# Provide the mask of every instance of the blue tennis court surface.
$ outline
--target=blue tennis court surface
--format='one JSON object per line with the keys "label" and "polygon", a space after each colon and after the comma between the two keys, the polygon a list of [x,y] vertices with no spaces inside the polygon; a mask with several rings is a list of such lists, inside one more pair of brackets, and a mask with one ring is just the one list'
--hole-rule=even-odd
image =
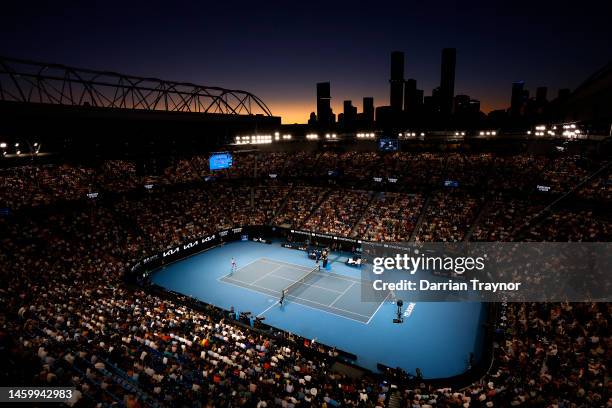
{"label": "blue tennis court surface", "polygon": [[[289,292],[282,307],[278,304],[281,290],[298,281],[315,267],[315,263],[302,251],[284,248],[278,243],[270,245],[249,241],[228,243],[161,268],[152,275],[153,282],[170,290],[187,295],[228,310],[232,307],[238,312],[248,312],[265,317],[265,323],[346,351],[358,356],[357,364],[376,371],[377,362],[392,367],[400,367],[413,374],[418,366],[426,378],[450,377],[466,371],[470,353],[480,356],[483,339],[482,324],[485,320],[485,309],[480,303],[417,303],[403,324],[393,324],[397,306],[390,299],[379,304],[361,301],[360,270],[343,264],[347,254],[333,253],[330,270],[318,271]],[[236,258],[237,269],[231,274],[231,258]],[[411,299],[403,298],[405,306]]]}
{"label": "blue tennis court surface", "polygon": [[[287,301],[316,309],[321,311],[367,324],[376,313],[381,304],[359,301],[361,292],[359,279],[321,270],[316,267],[313,269],[303,266],[265,258],[261,258],[221,278],[220,281],[279,298],[284,288],[292,287],[285,297]],[[259,316],[266,315],[264,310]],[[307,280],[301,280],[305,275]]]}

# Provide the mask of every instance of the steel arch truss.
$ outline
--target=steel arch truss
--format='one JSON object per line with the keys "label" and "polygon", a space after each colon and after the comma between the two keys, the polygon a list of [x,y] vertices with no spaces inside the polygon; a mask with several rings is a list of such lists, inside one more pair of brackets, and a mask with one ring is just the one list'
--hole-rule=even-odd
{"label": "steel arch truss", "polygon": [[70,67],[58,64],[52,64],[0,57],[0,101],[7,101],[127,109],[238,115],[249,115],[260,114],[272,117],[271,111],[261,99],[249,92],[178,82],[132,76],[123,74]]}

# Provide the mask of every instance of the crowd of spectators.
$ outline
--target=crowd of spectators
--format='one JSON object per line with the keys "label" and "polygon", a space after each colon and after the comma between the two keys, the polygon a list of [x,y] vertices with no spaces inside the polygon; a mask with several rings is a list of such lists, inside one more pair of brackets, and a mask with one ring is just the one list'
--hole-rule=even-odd
{"label": "crowd of spectators", "polygon": [[318,206],[323,199],[329,193],[329,189],[320,187],[302,186],[295,186],[291,191],[284,206],[280,208],[273,221],[273,224],[280,225],[284,225],[295,228],[300,227],[303,223]]}
{"label": "crowd of spectators", "polygon": [[3,381],[21,380],[30,385],[71,385],[77,388],[77,406],[170,406],[290,406],[300,403],[307,406],[373,405],[385,399],[387,389],[371,378],[351,379],[331,369],[336,354],[311,343],[303,344],[289,335],[266,335],[238,325],[214,308],[199,312],[181,304],[124,285],[121,279],[122,270],[134,260],[142,243],[125,231],[107,209],[96,207],[88,211],[40,218],[26,222],[1,221],[7,234],[2,242],[0,271],[4,284],[0,292],[3,325],[0,334],[4,376]]}
{"label": "crowd of spectators", "polygon": [[483,215],[480,221],[475,227],[474,231],[471,238],[475,241],[495,242],[504,241],[512,241],[520,230],[523,224],[527,222],[538,214],[543,209],[543,205],[538,205],[529,201],[516,199],[502,195],[498,195],[493,197],[486,203]]}
{"label": "crowd of spectators", "polygon": [[[479,195],[475,191],[445,190],[414,194],[360,190],[274,181],[251,183],[224,181],[200,182],[209,175],[205,158],[175,160],[172,168],[156,178],[158,184],[149,192],[133,192],[144,182],[130,161],[105,162],[99,169],[70,165],[25,166],[0,171],[0,200],[15,213],[0,218],[0,339],[4,384],[14,380],[27,385],[74,385],[78,391],[75,406],[243,406],[247,407],[336,406],[383,406],[392,392],[400,393],[405,407],[612,407],[609,367],[611,304],[507,304],[501,317],[492,369],[481,379],[463,389],[439,388],[421,380],[387,373],[386,383],[379,377],[349,378],[333,369],[335,356],[326,349],[299,342],[287,334],[269,335],[243,327],[216,309],[196,310],[159,295],[126,286],[120,277],[127,266],[158,250],[222,228],[238,225],[268,223],[304,228],[374,240],[407,240],[414,232],[420,214],[424,221],[416,235],[420,241],[456,241],[465,239],[481,208],[483,213],[473,232],[473,239],[481,241],[513,240],[516,227],[544,206],[519,196]],[[554,207],[520,232],[530,241],[611,241],[611,221],[599,212]],[[466,184],[479,182],[477,166],[425,152],[430,169],[402,154],[383,156],[372,152],[360,165],[375,167],[378,159],[404,171],[424,171],[442,181],[452,162],[456,179]],[[571,170],[577,161],[551,166],[548,159],[523,158],[511,166],[517,171],[539,173],[551,185],[564,190],[562,168]],[[286,176],[302,169],[283,154],[276,155],[260,169]],[[81,201],[80,196],[94,188],[120,193],[116,198]],[[357,158],[339,155],[334,162],[357,179],[358,173],[349,163]],[[306,163],[309,157],[330,163],[333,157],[302,152],[295,163]],[[427,178],[417,174],[402,174],[403,179],[425,184]],[[501,190],[508,191],[526,181],[510,179]],[[500,158],[482,157],[490,172]],[[317,166],[309,164],[304,174],[319,175]],[[248,177],[249,172],[228,174],[230,178]],[[602,199],[598,193],[588,193],[583,199]],[[43,207],[58,201],[67,202],[64,206]]]}
{"label": "crowd of spectators", "polygon": [[438,191],[430,198],[430,202],[425,210],[424,219],[418,232],[416,241],[456,242],[464,240],[479,210],[482,203],[481,199],[465,192],[453,190]]}
{"label": "crowd of spectators", "polygon": [[402,193],[386,192],[382,192],[375,196],[352,235],[364,239],[371,241],[408,241],[415,227],[423,205],[423,197],[419,194],[410,195]]}
{"label": "crowd of spectators", "polygon": [[372,196],[371,192],[359,190],[335,190],[330,193],[303,225],[304,229],[312,231],[324,231],[331,234],[343,236],[349,236],[367,207]]}
{"label": "crowd of spectators", "polygon": [[107,160],[89,164],[63,164],[31,165],[0,169],[0,204],[15,209],[22,206],[43,205],[66,200],[85,199],[88,192],[124,192],[143,189],[146,184],[163,186],[190,183],[201,183],[210,178],[235,179],[267,178],[289,179],[308,178],[320,181],[329,179],[354,181],[369,185],[374,177],[396,179],[403,192],[414,193],[440,188],[445,181],[457,181],[460,186],[480,191],[515,192],[530,193],[536,191],[538,185],[549,188],[548,194],[563,194],[574,190],[577,197],[609,202],[612,198],[612,186],[609,163],[569,154],[552,156],[526,154],[496,155],[489,153],[459,153],[401,152],[386,154],[375,152],[348,152],[340,153],[328,151],[288,153],[277,152],[235,153],[233,166],[226,170],[210,171],[207,156],[198,155],[139,163],[134,160]]}

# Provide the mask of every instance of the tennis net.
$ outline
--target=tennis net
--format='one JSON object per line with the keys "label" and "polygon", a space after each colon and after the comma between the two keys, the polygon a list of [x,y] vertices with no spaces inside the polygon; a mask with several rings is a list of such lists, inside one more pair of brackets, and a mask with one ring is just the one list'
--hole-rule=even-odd
{"label": "tennis net", "polygon": [[281,291],[281,298],[282,298],[284,292],[285,298],[286,301],[286,298],[290,293],[292,291],[303,284],[307,280],[314,274],[319,271],[319,266],[317,266],[311,270],[304,275],[299,279],[297,281],[293,282],[288,286]]}

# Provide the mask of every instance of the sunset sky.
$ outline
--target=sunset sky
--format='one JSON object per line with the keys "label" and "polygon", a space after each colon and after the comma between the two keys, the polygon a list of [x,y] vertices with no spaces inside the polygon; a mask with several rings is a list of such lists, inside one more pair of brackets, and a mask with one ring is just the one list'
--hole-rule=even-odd
{"label": "sunset sky", "polygon": [[457,47],[456,94],[465,93],[481,101],[484,112],[509,106],[511,82],[522,79],[533,93],[537,86],[549,86],[549,96],[555,96],[558,88],[574,88],[612,58],[612,33],[604,3],[581,2],[579,11],[553,2],[431,2],[429,6],[410,1],[394,2],[295,2],[223,3],[216,6],[203,1],[181,2],[68,2],[55,2],[13,2],[4,4],[0,19],[0,54],[10,56],[175,80],[247,90],[261,97],[276,115],[282,116],[284,123],[304,123],[315,108],[315,82],[331,81],[333,112],[340,113],[343,99],[351,99],[361,112],[362,96],[374,96],[376,106],[388,104],[389,53],[395,49],[406,53],[405,77],[415,79],[428,96],[439,81],[441,48]]}

